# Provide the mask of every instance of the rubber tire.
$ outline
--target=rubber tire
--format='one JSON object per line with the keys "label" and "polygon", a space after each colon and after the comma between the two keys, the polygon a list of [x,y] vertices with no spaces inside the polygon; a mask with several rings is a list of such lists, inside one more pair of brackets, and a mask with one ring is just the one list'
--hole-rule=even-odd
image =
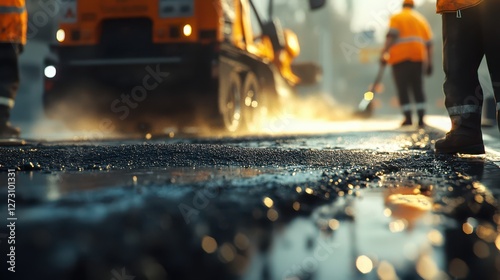
{"label": "rubber tire", "polygon": [[241,130],[242,124],[241,120],[242,114],[242,86],[241,79],[239,74],[235,72],[231,72],[229,79],[228,87],[224,89],[228,92],[222,95],[224,99],[222,103],[223,105],[222,112],[222,117],[225,129],[230,132],[236,132]]}
{"label": "rubber tire", "polygon": [[245,76],[245,81],[243,85],[242,98],[242,118],[244,125],[244,129],[249,132],[258,132],[262,127],[262,123],[264,120],[267,113],[267,109],[265,99],[262,93],[260,85],[256,75],[252,72],[250,72]]}

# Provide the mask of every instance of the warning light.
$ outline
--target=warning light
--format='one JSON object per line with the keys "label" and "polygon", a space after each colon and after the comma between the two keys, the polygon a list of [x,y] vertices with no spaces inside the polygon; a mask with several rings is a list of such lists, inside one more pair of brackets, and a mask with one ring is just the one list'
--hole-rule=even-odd
{"label": "warning light", "polygon": [[57,41],[61,43],[65,41],[66,35],[64,30],[63,29],[59,29],[56,33],[56,37]]}
{"label": "warning light", "polygon": [[374,93],[370,91],[366,92],[364,95],[364,99],[369,101],[373,100],[374,96]]}
{"label": "warning light", "polygon": [[192,26],[190,24],[186,24],[185,26],[184,24],[183,31],[184,36],[189,37],[192,33]]}

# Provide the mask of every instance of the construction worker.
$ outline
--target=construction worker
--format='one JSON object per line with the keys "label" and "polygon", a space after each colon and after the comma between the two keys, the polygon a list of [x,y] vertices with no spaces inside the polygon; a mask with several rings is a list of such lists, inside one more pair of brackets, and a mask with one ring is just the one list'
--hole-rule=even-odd
{"label": "construction worker", "polygon": [[[452,124],[451,130],[447,133],[445,138],[438,140],[435,144],[436,153],[447,153],[484,154],[484,149],[481,127],[481,118],[483,99],[483,94],[478,77],[478,68],[485,55],[493,87],[496,102],[500,102],[500,31],[499,27],[500,1],[496,0],[437,0],[437,12],[442,14],[443,36],[443,66],[446,77],[444,84],[445,104]],[[499,119],[500,103],[497,103],[497,124]]]}
{"label": "construction worker", "polygon": [[27,24],[27,12],[25,4],[25,0],[0,0],[0,138],[20,137],[20,130],[10,125],[10,110],[14,107],[15,99],[19,85],[19,73],[18,58],[26,42]]}
{"label": "construction worker", "polygon": [[412,107],[410,103],[410,89],[416,106],[418,117],[418,125],[421,127],[425,126],[424,119],[426,103],[423,87],[423,76],[424,70],[428,76],[432,74],[432,33],[429,25],[426,19],[419,13],[413,9],[414,5],[413,0],[404,0],[402,11],[394,15],[390,19],[389,30],[386,37],[386,41],[381,54],[380,62],[385,65],[387,63],[392,65],[393,72],[393,76],[397,90],[401,109],[404,115],[404,120],[401,126],[408,126],[413,124],[412,119]]}

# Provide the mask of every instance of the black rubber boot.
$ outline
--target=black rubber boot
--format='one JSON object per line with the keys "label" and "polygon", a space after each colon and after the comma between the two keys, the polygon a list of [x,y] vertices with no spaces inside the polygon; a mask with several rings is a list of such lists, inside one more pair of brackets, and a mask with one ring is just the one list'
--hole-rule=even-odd
{"label": "black rubber boot", "polygon": [[436,153],[447,154],[453,154],[457,153],[468,154],[484,154],[485,150],[482,137],[481,124],[481,116],[478,114],[471,114],[464,118],[457,116],[451,117],[452,123],[452,130],[447,133],[445,137],[436,141],[435,148]]}
{"label": "black rubber boot", "polygon": [[417,111],[418,117],[418,126],[420,127],[424,127],[425,125],[424,119],[425,111],[426,110],[419,110]]}
{"label": "black rubber boot", "polygon": [[481,133],[471,134],[462,134],[452,131],[447,133],[445,138],[440,139],[436,141],[435,146],[436,153],[445,154],[454,154],[458,153],[465,154],[484,154],[485,152],[484,146]]}
{"label": "black rubber boot", "polygon": [[402,127],[407,126],[413,125],[412,124],[412,112],[410,111],[404,111],[404,116],[405,118],[401,125]]}
{"label": "black rubber boot", "polygon": [[20,129],[11,125],[8,121],[2,121],[0,124],[0,138],[19,138],[20,136]]}

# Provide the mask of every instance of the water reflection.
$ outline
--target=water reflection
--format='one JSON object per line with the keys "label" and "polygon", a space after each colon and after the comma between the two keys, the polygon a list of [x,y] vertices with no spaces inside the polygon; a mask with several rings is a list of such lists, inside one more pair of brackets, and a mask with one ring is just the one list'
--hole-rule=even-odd
{"label": "water reflection", "polygon": [[[339,196],[332,204],[317,208],[312,216],[314,222],[304,219],[294,220],[276,240],[281,240],[294,235],[290,245],[284,247],[274,245],[270,254],[275,275],[283,275],[272,279],[333,279],[359,279],[367,277],[385,279],[497,279],[500,269],[500,234],[498,230],[500,219],[496,198],[500,169],[485,158],[447,158],[450,169],[434,177],[428,177],[424,172],[412,171],[405,174],[413,179],[396,181],[398,176],[389,176],[376,184],[382,188],[370,188],[361,190],[360,198]],[[314,252],[324,247],[317,244],[325,244],[333,252],[320,259]],[[300,258],[291,258],[290,255],[300,255]],[[285,267],[276,263],[288,263]]]}
{"label": "water reflection", "polygon": [[429,194],[430,190],[423,190],[427,195],[422,194],[422,191],[420,187],[404,188],[392,188],[385,191],[384,196],[385,199],[384,203],[387,208],[384,212],[385,216],[389,213],[394,220],[389,224],[390,232],[398,232],[406,229],[408,230],[412,230],[419,218],[428,213],[432,210],[433,202],[432,198]]}
{"label": "water reflection", "polygon": [[[19,229],[19,252],[32,252],[30,258],[37,259],[31,266],[41,277],[49,275],[55,279],[111,279],[124,268],[137,279],[332,279],[332,275],[337,279],[449,279],[454,278],[493,279],[499,274],[500,226],[495,184],[500,176],[499,168],[486,159],[448,158],[442,172],[426,172],[424,168],[435,168],[439,163],[423,164],[421,169],[388,169],[393,163],[384,163],[388,171],[373,171],[374,175],[365,180],[357,177],[357,173],[334,168],[328,172],[306,172],[293,169],[293,178],[306,178],[306,182],[291,184],[277,184],[281,179],[258,181],[261,176],[275,177],[284,170],[250,169],[218,169],[188,168],[135,172],[33,174],[19,173],[19,180],[40,180],[39,186],[21,183],[29,187],[19,192],[36,192],[39,187],[46,203],[20,203],[24,223]],[[123,186],[114,188],[106,187],[108,176]],[[347,177],[354,177],[361,182],[354,184]],[[434,155],[419,159],[431,162]],[[305,172],[317,180],[312,182]],[[172,196],[174,189],[180,192]]]}

